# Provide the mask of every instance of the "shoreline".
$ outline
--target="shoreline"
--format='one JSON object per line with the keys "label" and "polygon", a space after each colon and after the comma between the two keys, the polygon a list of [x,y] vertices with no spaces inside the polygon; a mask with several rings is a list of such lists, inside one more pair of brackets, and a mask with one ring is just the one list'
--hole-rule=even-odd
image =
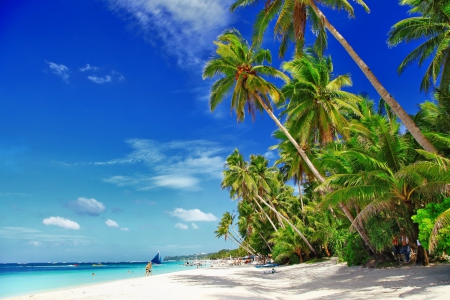
{"label": "shoreline", "polygon": [[282,299],[323,299],[328,298],[349,299],[411,298],[416,299],[447,299],[446,293],[450,293],[450,264],[431,265],[427,267],[410,265],[383,269],[370,269],[359,267],[349,267],[345,264],[336,264],[336,259],[324,262],[277,267],[276,273],[264,274],[264,270],[249,266],[218,267],[194,269],[152,276],[128,279],[54,291],[16,297],[4,298],[8,300],[33,299],[123,299],[131,298],[140,299]]}

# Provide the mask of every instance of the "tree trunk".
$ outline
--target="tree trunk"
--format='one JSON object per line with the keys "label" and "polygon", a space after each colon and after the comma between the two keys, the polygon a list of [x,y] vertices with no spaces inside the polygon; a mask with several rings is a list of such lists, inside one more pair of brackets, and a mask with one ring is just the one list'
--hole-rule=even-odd
{"label": "tree trunk", "polygon": [[374,254],[376,253],[370,243],[370,240],[367,234],[364,229],[360,226],[359,222],[354,222],[354,218],[353,216],[347,207],[341,202],[338,203],[342,210],[353,225],[362,238],[366,244]]}
{"label": "tree trunk", "polygon": [[316,254],[316,252],[304,235],[285,217],[281,214],[261,197],[258,194],[257,196],[260,200],[262,202],[270,209],[273,211],[289,224],[294,231],[297,232],[302,239],[307,245],[314,254]]}
{"label": "tree trunk", "polygon": [[301,204],[302,215],[304,213],[304,209],[303,196],[301,189],[301,183],[299,179],[298,181],[299,197]]}
{"label": "tree trunk", "polygon": [[300,263],[303,263],[303,257],[301,252],[301,248],[300,250],[297,250],[295,251],[298,257],[299,257]]}
{"label": "tree trunk", "polygon": [[314,11],[318,17],[322,20],[323,24],[328,30],[345,49],[359,67],[375,89],[386,102],[402,122],[407,129],[419,144],[427,151],[433,153],[437,153],[437,150],[422,133],[411,118],[395,99],[394,99],[382,85],[370,69],[338,31],[334,27],[316,5],[314,1],[310,1],[310,6]]}
{"label": "tree trunk", "polygon": [[255,202],[258,206],[261,211],[262,213],[263,211],[263,213],[272,226],[276,232],[278,231],[276,227],[270,218],[266,213],[263,208],[262,208],[258,202],[258,201],[255,200]]}
{"label": "tree trunk", "polygon": [[272,249],[269,244],[260,232],[257,233],[260,235],[260,236],[264,241],[268,247],[271,253],[272,251]]}
{"label": "tree trunk", "polygon": [[329,251],[327,243],[324,244],[324,249],[327,256],[327,257],[331,257],[331,255]]}
{"label": "tree trunk", "polygon": [[312,163],[306,154],[301,148],[285,127],[284,127],[278,119],[262,100],[259,96],[260,95],[256,95],[256,97],[261,105],[269,115],[275,122],[276,124],[286,136],[289,140],[294,146],[307,165],[310,169],[313,174],[320,182],[324,182],[325,181],[317,169]]}
{"label": "tree trunk", "polygon": [[256,256],[256,254],[252,251],[246,247],[241,243],[230,233],[229,234],[232,238],[231,240],[234,242],[239,246],[243,248],[249,253],[251,253],[251,254]]}

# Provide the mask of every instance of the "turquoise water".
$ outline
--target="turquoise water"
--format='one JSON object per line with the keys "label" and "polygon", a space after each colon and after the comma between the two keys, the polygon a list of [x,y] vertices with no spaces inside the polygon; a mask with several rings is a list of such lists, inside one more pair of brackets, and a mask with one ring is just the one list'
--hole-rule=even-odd
{"label": "turquoise water", "polygon": [[[99,266],[93,266],[93,263],[40,263],[18,264],[0,264],[0,298],[4,298],[31,294],[85,285],[88,285],[118,280],[141,277],[145,275],[145,267],[148,262],[116,263],[110,263],[106,262]],[[153,275],[156,275],[186,270],[191,267],[185,267],[182,262],[164,262],[160,265],[153,265],[152,271]],[[91,275],[95,272],[95,276]]]}

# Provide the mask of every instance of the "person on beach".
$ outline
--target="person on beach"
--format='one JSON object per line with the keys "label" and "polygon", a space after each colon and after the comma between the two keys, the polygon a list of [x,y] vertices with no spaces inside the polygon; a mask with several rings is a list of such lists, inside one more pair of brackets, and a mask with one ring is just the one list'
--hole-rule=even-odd
{"label": "person on beach", "polygon": [[403,228],[401,228],[400,231],[401,243],[402,247],[400,253],[404,255],[405,255],[406,264],[410,262],[410,253],[409,240],[405,233]]}
{"label": "person on beach", "polygon": [[398,237],[397,236],[393,236],[392,245],[392,250],[394,255],[394,259],[397,261],[403,261],[400,253],[401,249],[401,247],[398,241]]}
{"label": "person on beach", "polygon": [[152,267],[152,263],[150,262],[149,262],[146,267],[146,271],[145,275],[148,276],[148,275],[152,275],[152,269],[151,271]]}

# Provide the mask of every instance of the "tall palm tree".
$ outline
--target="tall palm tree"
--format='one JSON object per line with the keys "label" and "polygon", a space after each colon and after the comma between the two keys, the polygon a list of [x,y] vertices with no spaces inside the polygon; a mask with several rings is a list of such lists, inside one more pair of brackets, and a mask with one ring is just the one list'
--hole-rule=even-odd
{"label": "tall palm tree", "polygon": [[409,13],[414,14],[418,13],[421,15],[408,18],[400,21],[394,25],[389,33],[389,37],[388,42],[390,46],[395,46],[403,42],[418,41],[422,42],[411,53],[407,55],[398,68],[400,74],[404,71],[406,67],[415,61],[418,61],[419,67],[432,56],[430,63],[426,71],[420,87],[421,90],[428,91],[435,86],[439,76],[441,78],[440,85],[444,90],[448,90],[450,83],[450,9],[448,0],[401,0],[399,4],[411,6]]}
{"label": "tall palm tree", "polygon": [[266,61],[271,62],[271,55],[269,50],[258,49],[256,50],[250,47],[237,30],[230,30],[219,36],[216,43],[217,47],[217,56],[207,62],[203,72],[203,78],[211,78],[217,76],[223,77],[216,81],[212,87],[209,101],[212,112],[227,96],[231,91],[231,106],[235,111],[239,122],[244,119],[246,105],[249,112],[254,115],[257,109],[261,111],[264,109],[295,146],[297,150],[313,173],[316,178],[323,181],[322,175],[318,172],[305,153],[274,114],[272,109],[271,100],[276,103],[283,99],[283,95],[275,85],[265,80],[262,76],[269,76],[278,77],[288,82],[288,77],[283,73],[270,66],[262,65]]}
{"label": "tall palm tree", "polygon": [[[296,46],[297,52],[303,47],[304,41],[304,34],[307,16],[309,16],[313,24],[313,28],[318,34],[318,38],[315,44],[315,49],[322,54],[322,49],[326,47],[326,37],[325,28],[331,33],[344,48],[362,71],[379,94],[388,104],[403,123],[409,132],[426,151],[433,152],[438,152],[435,148],[422,133],[409,115],[389,93],[380,82],[370,69],[344,38],[328,20],[321,10],[318,8],[317,3],[334,8],[343,9],[348,12],[350,16],[354,16],[353,7],[345,0],[266,0],[265,8],[260,12],[254,25],[254,40],[257,46],[261,42],[270,20],[277,18],[277,22],[275,26],[275,31],[281,34],[282,38],[281,47],[285,49],[290,40],[300,44]],[[259,0],[238,0],[229,8],[233,11],[237,8],[260,2]],[[366,11],[370,10],[362,0],[353,0],[357,3],[363,6]]]}

